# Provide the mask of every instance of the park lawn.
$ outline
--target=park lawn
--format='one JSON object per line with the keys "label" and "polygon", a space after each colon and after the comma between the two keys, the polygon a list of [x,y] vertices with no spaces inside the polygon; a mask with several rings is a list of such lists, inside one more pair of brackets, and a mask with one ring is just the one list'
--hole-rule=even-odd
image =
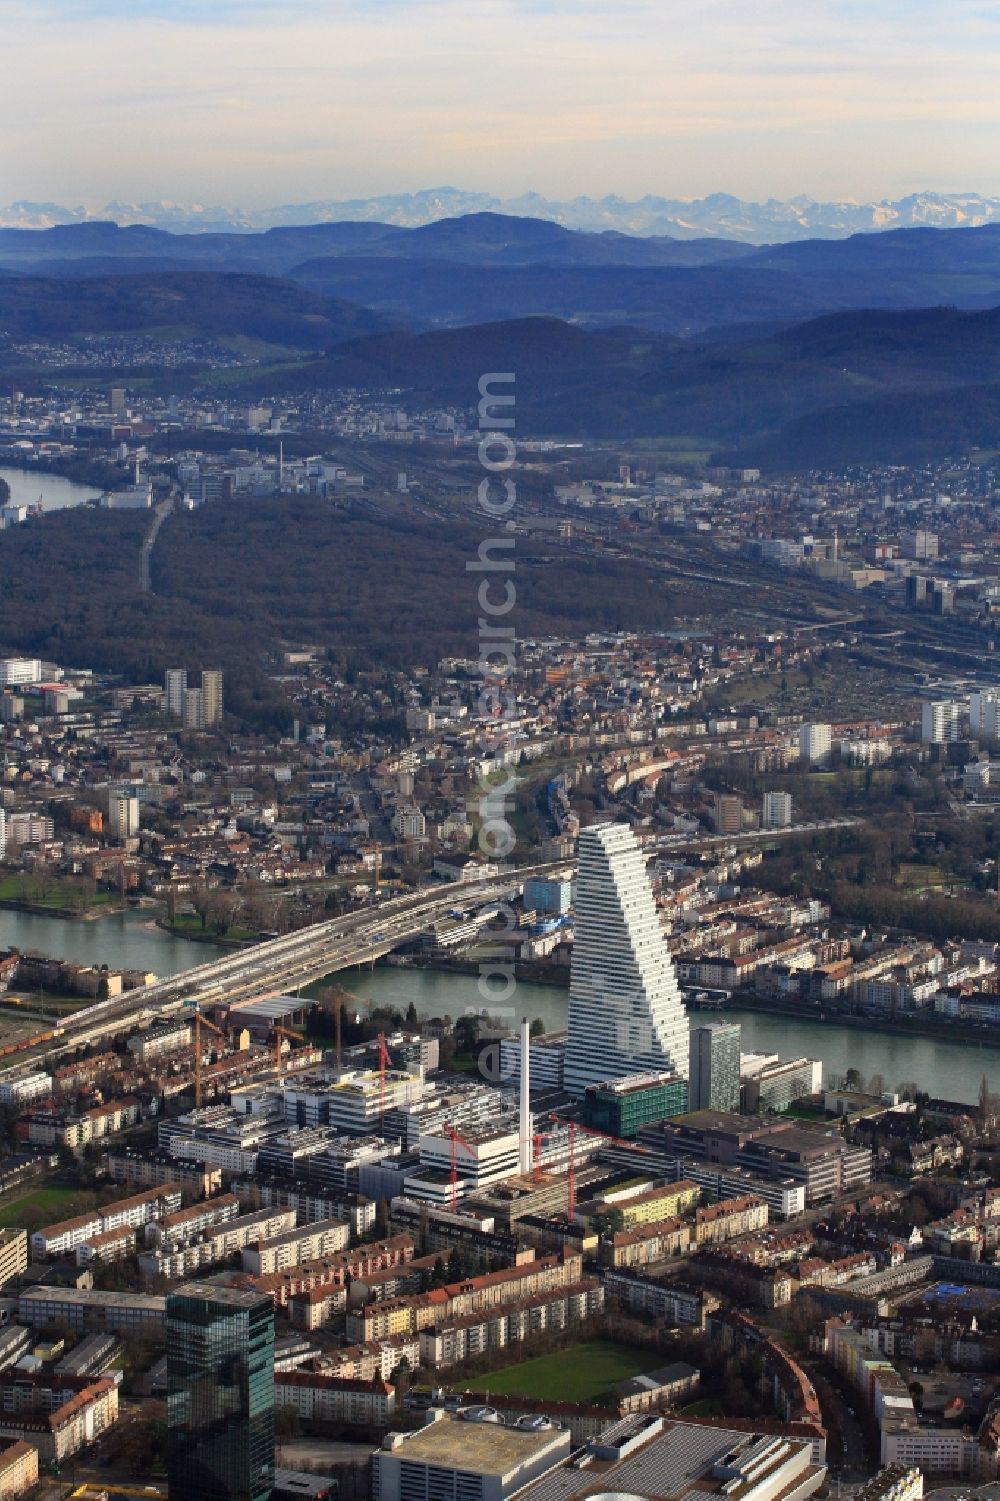
{"label": "park lawn", "polygon": [[574,1346],[478,1377],[475,1384],[496,1394],[585,1403],[594,1401],[618,1382],[657,1368],[666,1363],[663,1355],[608,1341],[594,1341]]}
{"label": "park lawn", "polygon": [[82,911],[118,902],[119,898],[109,891],[97,890],[84,901],[75,903],[78,893],[70,882],[55,881],[48,892],[43,895],[36,891],[32,878],[15,873],[0,878],[0,900],[24,902],[37,907],[64,910],[77,904]]}
{"label": "park lawn", "polygon": [[178,936],[205,940],[221,944],[229,943],[243,945],[258,939],[259,935],[254,929],[241,925],[230,925],[223,934],[219,934],[211,923],[202,924],[200,916],[194,913],[178,913],[173,920],[165,920],[163,925],[166,930]]}
{"label": "park lawn", "polygon": [[43,1211],[50,1216],[53,1223],[59,1220],[66,1205],[75,1202],[83,1210],[88,1203],[96,1202],[96,1195],[91,1191],[69,1187],[49,1186],[36,1188],[9,1201],[0,1206],[0,1229],[21,1224],[24,1215],[36,1211]]}
{"label": "park lawn", "polygon": [[909,862],[901,862],[898,869],[897,879],[899,884],[916,889],[922,889],[943,886],[948,880],[940,867],[933,865],[925,865]]}

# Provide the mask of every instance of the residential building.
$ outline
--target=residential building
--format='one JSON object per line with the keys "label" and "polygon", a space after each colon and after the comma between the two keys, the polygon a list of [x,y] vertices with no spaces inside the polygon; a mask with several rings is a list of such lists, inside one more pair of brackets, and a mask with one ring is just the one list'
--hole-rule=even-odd
{"label": "residential building", "polygon": [[[12,1369],[0,1374],[0,1436],[20,1441],[35,1448],[39,1461],[48,1465],[60,1465],[96,1439],[116,1422],[118,1415],[118,1384],[109,1378],[76,1377],[43,1371],[33,1372]],[[30,1472],[30,1459],[25,1468]]]}
{"label": "residential building", "polygon": [[689,1061],[688,1023],[642,856],[633,832],[624,824],[592,825],[581,832],[575,901],[576,921],[571,967],[568,1038],[564,1072],[565,1088],[570,1094],[583,1095],[587,1085],[638,1073],[671,1074],[687,1080]]}
{"label": "residential building", "polygon": [[268,1274],[346,1250],[350,1240],[350,1226],[341,1220],[328,1220],[305,1225],[298,1229],[292,1229],[269,1240],[261,1240],[244,1248],[241,1253],[243,1268],[254,1275]]}
{"label": "residential building", "polygon": [[715,795],[712,816],[714,829],[718,834],[736,835],[742,832],[744,811],[742,801],[737,795],[719,792]]}
{"label": "residential building", "polygon": [[275,1405],[278,1410],[293,1411],[303,1420],[369,1428],[385,1428],[396,1411],[395,1388],[380,1377],[369,1380],[335,1377],[325,1373],[312,1371],[288,1371],[275,1373]]}
{"label": "residential building", "polygon": [[791,794],[781,791],[768,791],[763,794],[762,805],[762,827],[771,829],[784,828],[791,826],[793,818],[793,807]]}
{"label": "residential building", "polygon": [[945,744],[961,740],[965,734],[968,709],[964,699],[930,701],[923,705],[921,719],[921,740],[926,744]]}
{"label": "residential building", "polygon": [[139,801],[137,797],[119,793],[112,793],[109,797],[109,811],[108,828],[110,837],[120,844],[138,835],[140,824]]}
{"label": "residential building", "polygon": [[39,1451],[35,1444],[22,1440],[17,1440],[0,1450],[0,1501],[15,1501],[29,1492],[39,1479]]}
{"label": "residential building", "polygon": [[205,669],[201,675],[201,689],[204,724],[205,728],[211,728],[222,724],[224,712],[224,684],[222,669]]}
{"label": "residential building", "polygon": [[809,764],[816,765],[824,764],[829,760],[832,747],[832,730],[830,724],[818,723],[810,723],[801,725],[799,735],[799,746],[800,758]]}
{"label": "residential building", "polygon": [[423,840],[426,836],[426,821],[425,816],[419,808],[410,805],[398,808],[394,813],[391,820],[391,827],[396,836],[403,840]]}
{"label": "residential building", "polygon": [[170,669],[165,674],[165,704],[166,712],[174,718],[182,719],[184,711],[184,697],[188,686],[187,673],[185,669]]}
{"label": "residential building", "polygon": [[187,1501],[269,1501],[274,1475],[274,1307],[270,1297],[205,1283],[188,1283],[167,1298],[167,1470],[170,1493]]}
{"label": "residential building", "polygon": [[28,1238],[27,1231],[19,1228],[0,1229],[0,1288],[22,1274],[28,1267]]}

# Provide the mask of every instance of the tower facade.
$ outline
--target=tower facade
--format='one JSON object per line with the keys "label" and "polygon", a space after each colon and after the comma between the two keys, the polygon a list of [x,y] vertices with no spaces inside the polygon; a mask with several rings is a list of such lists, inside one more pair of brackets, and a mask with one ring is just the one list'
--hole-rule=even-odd
{"label": "tower facade", "polygon": [[201,688],[204,710],[205,727],[220,725],[223,719],[223,672],[219,669],[206,669],[201,673]]}
{"label": "tower facade", "polygon": [[272,1297],[204,1283],[188,1283],[167,1296],[167,1464],[170,1495],[189,1501],[267,1501],[274,1484],[274,1309]]}
{"label": "tower facade", "polygon": [[167,713],[176,718],[182,718],[184,703],[184,695],[188,686],[187,673],[186,669],[168,669],[165,674],[165,706]]}
{"label": "tower facade", "polygon": [[665,944],[642,853],[630,829],[624,824],[587,827],[580,835],[564,1087],[569,1093],[582,1095],[588,1085],[636,1074],[675,1074],[687,1080],[689,1068],[689,1028],[670,954]]}
{"label": "tower facade", "polygon": [[690,1040],[689,1109],[694,1110],[711,1109],[726,1112],[739,1111],[740,1097],[741,1032],[739,1023],[715,1021],[691,1028]]}

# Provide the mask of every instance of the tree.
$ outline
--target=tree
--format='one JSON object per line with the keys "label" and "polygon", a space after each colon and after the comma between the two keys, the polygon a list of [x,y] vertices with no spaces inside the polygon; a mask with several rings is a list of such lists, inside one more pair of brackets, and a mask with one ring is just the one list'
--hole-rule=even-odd
{"label": "tree", "polygon": [[542,1037],[545,1033],[545,1024],[541,1018],[537,1017],[532,1020],[530,1027],[530,1036],[533,1038]]}

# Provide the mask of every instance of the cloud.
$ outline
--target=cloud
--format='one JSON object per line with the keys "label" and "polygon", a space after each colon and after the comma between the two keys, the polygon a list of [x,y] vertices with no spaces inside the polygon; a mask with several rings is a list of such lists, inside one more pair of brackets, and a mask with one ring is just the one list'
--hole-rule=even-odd
{"label": "cloud", "polygon": [[495,191],[700,193],[720,187],[747,194],[826,191],[859,196],[973,182],[984,190],[1000,189],[1000,107],[995,83],[1000,21],[978,1],[954,0],[949,9],[920,0],[645,0],[280,0],[12,0],[1,0],[6,90],[0,106],[5,142],[0,198],[204,197],[257,203],[410,189],[446,179]]}

